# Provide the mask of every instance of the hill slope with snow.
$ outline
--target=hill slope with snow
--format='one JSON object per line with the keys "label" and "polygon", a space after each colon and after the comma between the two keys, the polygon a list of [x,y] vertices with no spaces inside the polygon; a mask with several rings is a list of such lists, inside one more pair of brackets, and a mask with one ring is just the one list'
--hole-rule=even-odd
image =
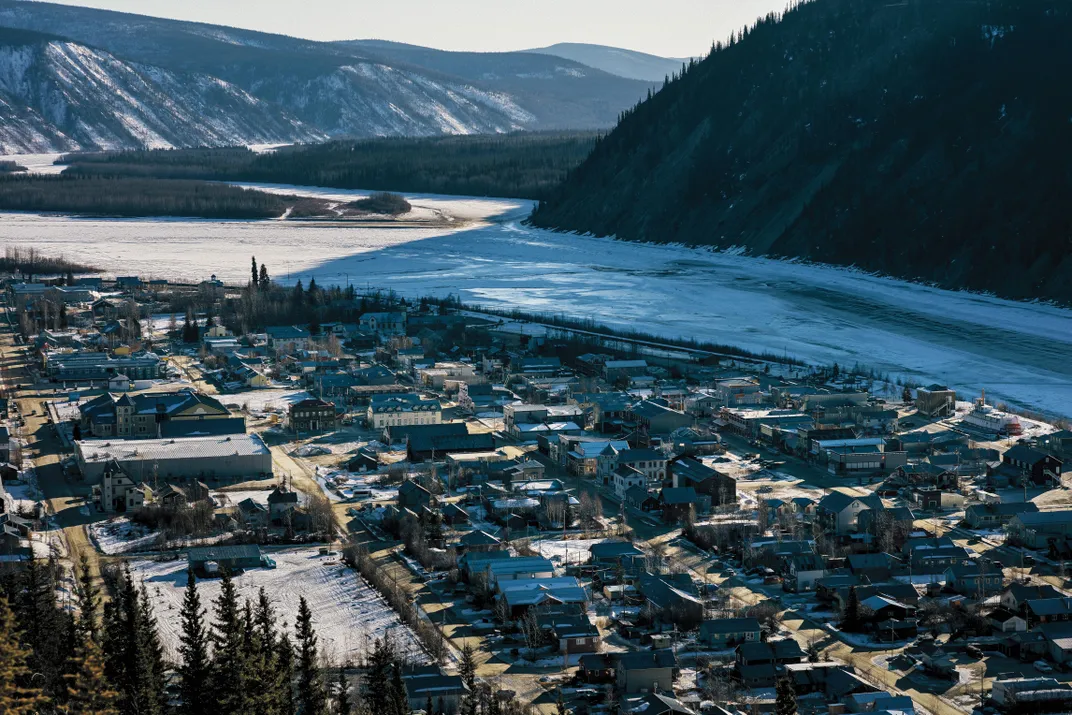
{"label": "hill slope with snow", "polygon": [[683,63],[688,63],[687,59],[668,58],[626,49],[586,43],[558,43],[547,47],[531,49],[528,52],[553,56],[573,61],[621,77],[652,82],[662,82],[666,77],[681,72]]}

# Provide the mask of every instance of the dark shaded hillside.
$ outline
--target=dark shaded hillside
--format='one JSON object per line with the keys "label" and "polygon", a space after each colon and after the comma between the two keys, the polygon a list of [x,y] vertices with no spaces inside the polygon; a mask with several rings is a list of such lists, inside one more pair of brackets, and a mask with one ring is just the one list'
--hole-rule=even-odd
{"label": "dark shaded hillside", "polygon": [[768,18],[696,64],[626,116],[532,217],[537,225],[643,240],[721,247],[743,246],[755,253],[799,257],[932,281],[947,287],[986,290],[1014,298],[1049,298],[1072,303],[1072,209],[1065,199],[1072,187],[1072,87],[1064,80],[1072,66],[1072,6],[1039,0],[910,0],[892,5],[866,0],[817,0],[789,11],[783,19]]}
{"label": "dark shaded hillside", "polygon": [[365,189],[538,199],[560,183],[568,171],[585,159],[597,137],[594,133],[517,133],[504,135],[338,141],[318,145],[285,147],[273,152],[259,154],[244,148],[132,151],[67,155],[63,161],[73,164],[63,173],[70,175],[145,177],[281,183],[353,189]]}

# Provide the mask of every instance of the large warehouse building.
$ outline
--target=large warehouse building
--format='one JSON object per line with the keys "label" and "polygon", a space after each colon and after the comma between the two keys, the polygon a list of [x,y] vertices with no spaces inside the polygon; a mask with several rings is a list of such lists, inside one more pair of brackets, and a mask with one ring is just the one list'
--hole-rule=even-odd
{"label": "large warehouse building", "polygon": [[85,479],[91,481],[98,479],[109,461],[115,459],[125,473],[136,482],[156,477],[160,479],[187,477],[201,479],[250,479],[272,475],[272,455],[262,439],[256,433],[218,436],[141,440],[85,440],[75,443],[77,458]]}

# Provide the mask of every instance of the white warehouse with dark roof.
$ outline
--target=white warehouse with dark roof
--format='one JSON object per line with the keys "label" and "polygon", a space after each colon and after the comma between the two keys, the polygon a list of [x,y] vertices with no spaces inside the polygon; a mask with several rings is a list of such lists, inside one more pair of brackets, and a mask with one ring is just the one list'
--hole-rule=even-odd
{"label": "white warehouse with dark roof", "polygon": [[99,478],[109,460],[115,459],[126,473],[137,482],[155,476],[161,478],[190,477],[200,479],[216,477],[227,479],[270,476],[272,472],[272,455],[260,436],[255,434],[231,435],[141,440],[134,441],[115,439],[83,440],[75,443],[78,462],[84,476],[88,481]]}

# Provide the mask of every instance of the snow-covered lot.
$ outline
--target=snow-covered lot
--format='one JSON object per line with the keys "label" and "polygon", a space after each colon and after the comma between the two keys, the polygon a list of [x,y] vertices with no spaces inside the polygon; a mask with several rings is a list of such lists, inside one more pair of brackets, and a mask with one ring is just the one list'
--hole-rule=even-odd
{"label": "snow-covered lot", "polygon": [[[260,568],[247,570],[234,580],[241,598],[255,601],[260,587],[265,588],[276,610],[278,620],[292,628],[296,618],[300,596],[306,598],[312,611],[322,653],[330,660],[362,659],[364,654],[371,651],[373,640],[389,634],[397,647],[413,661],[424,662],[425,657],[413,633],[400,623],[396,614],[375,591],[335,557],[319,557],[316,547],[270,552],[277,565],[275,569]],[[136,581],[144,583],[154,606],[162,641],[169,657],[176,658],[179,641],[179,613],[187,582],[186,564],[184,560],[160,562],[145,560],[131,561],[131,571]],[[220,580],[206,579],[197,581],[202,601],[208,609],[220,591]]]}
{"label": "snow-covered lot", "polygon": [[88,527],[92,538],[102,553],[109,555],[138,551],[147,551],[156,546],[161,536],[160,532],[154,532],[139,524],[134,523],[127,517],[116,517],[105,521],[95,522]]}
{"label": "snow-covered lot", "polygon": [[558,566],[574,565],[586,563],[590,560],[591,556],[589,549],[594,544],[600,543],[606,540],[602,538],[590,539],[555,539],[554,538],[530,542],[531,547],[541,555],[553,562]]}
{"label": "snow-covered lot", "polygon": [[219,400],[226,405],[248,406],[249,412],[264,412],[269,410],[286,411],[290,405],[310,397],[310,393],[304,390],[282,389],[272,389],[268,388],[222,395],[219,396]]}
{"label": "snow-covered lot", "polygon": [[[0,225],[11,242],[86,260],[110,272],[200,280],[214,273],[226,280],[245,283],[251,253],[268,266],[274,280],[344,284],[355,277],[409,296],[453,294],[470,303],[572,316],[674,336],[689,336],[824,363],[861,364],[892,376],[903,375],[922,383],[939,381],[971,395],[983,389],[994,399],[1067,416],[1072,400],[1072,310],[947,291],[842,269],[670,246],[618,243],[611,239],[551,233],[520,224],[532,205],[525,201],[416,196],[420,204],[474,221],[462,229],[353,227],[324,224],[296,225],[278,221],[108,220],[0,213]],[[368,192],[287,188],[290,193],[362,195]]]}

